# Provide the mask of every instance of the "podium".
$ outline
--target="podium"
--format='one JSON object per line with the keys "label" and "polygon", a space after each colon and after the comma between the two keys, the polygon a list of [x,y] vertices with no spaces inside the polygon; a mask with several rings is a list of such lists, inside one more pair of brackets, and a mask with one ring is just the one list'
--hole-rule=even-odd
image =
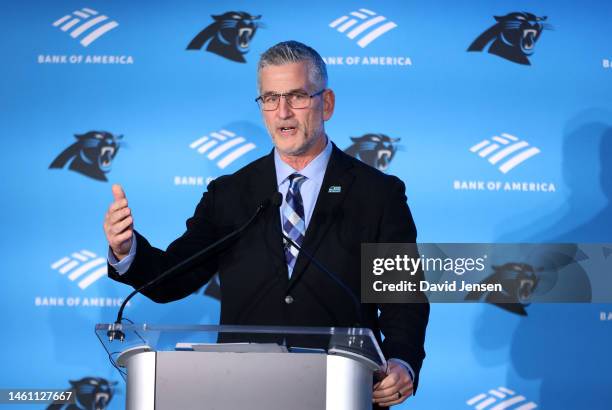
{"label": "podium", "polygon": [[[97,324],[96,333],[114,364],[126,377],[126,410],[201,410],[205,409],[260,410],[286,409],[297,410],[370,410],[372,406],[373,373],[386,371],[387,363],[371,330],[362,328],[344,328],[231,326],[225,325],[163,326],[144,324]],[[110,331],[121,335],[123,340],[109,338]]]}

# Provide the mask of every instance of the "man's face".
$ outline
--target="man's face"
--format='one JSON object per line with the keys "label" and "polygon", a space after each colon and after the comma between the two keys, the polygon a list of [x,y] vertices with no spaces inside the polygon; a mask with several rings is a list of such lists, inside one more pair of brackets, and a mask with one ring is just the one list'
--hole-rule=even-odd
{"label": "man's face", "polygon": [[[296,109],[290,107],[284,98],[281,98],[277,109],[273,111],[262,111],[263,119],[277,149],[284,156],[306,156],[321,147],[325,141],[324,122],[330,118],[333,112],[334,104],[334,96],[332,90],[326,90],[323,94],[312,98],[308,108]],[[308,63],[303,62],[276,66],[268,66],[261,69],[260,76],[261,94],[294,92],[300,91],[311,95],[322,90],[315,89],[315,85],[310,82],[308,76]]]}

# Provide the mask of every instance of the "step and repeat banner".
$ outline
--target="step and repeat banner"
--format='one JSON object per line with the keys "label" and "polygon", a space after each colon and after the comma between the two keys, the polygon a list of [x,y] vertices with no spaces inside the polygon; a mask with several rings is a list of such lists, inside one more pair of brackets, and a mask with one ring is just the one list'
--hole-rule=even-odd
{"label": "step and repeat banner", "polygon": [[[104,213],[112,201],[111,184],[120,182],[126,191],[138,230],[162,248],[179,235],[210,180],[237,170],[273,148],[256,105],[256,66],[259,55],[276,42],[292,39],[311,45],[325,58],[338,109],[327,125],[328,136],[342,149],[365,162],[404,181],[421,242],[537,243],[542,242],[612,243],[612,4],[606,1],[353,1],[286,3],[271,1],[60,1],[2,2],[1,124],[3,128],[2,197],[2,325],[0,388],[73,389],[78,400],[71,409],[123,409],[126,387],[94,334],[94,324],[113,321],[119,306],[130,289],[106,278],[106,244],[102,227]],[[612,304],[525,304],[520,310],[482,304],[433,304],[418,395],[398,407],[409,409],[605,409],[612,403]],[[196,324],[216,324],[219,316],[219,287],[215,281],[186,299],[161,306],[137,295],[125,311],[133,322]],[[601,261],[607,260],[612,250],[602,247]]]}

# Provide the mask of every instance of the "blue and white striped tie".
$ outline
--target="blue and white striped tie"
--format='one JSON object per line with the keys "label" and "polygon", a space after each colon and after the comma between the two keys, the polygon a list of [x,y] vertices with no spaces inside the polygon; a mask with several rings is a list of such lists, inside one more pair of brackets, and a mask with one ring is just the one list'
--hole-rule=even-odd
{"label": "blue and white striped tie", "polygon": [[[302,197],[300,192],[300,188],[306,177],[300,174],[294,173],[288,177],[290,184],[285,198],[286,204],[283,211],[283,230],[284,234],[293,240],[297,245],[301,246],[305,235],[305,215]],[[289,244],[285,247],[285,255],[288,268],[289,277],[291,277],[299,251]]]}

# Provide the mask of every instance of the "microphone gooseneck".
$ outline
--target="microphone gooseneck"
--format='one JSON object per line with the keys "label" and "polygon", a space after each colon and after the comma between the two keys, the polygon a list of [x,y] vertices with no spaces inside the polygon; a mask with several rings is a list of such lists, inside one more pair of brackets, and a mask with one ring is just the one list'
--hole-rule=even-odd
{"label": "microphone gooseneck", "polygon": [[110,341],[117,339],[121,341],[125,340],[125,335],[120,329],[124,310],[129,300],[133,298],[136,294],[154,285],[173,274],[188,266],[216,248],[225,243],[238,236],[250,226],[261,213],[265,209],[271,204],[276,204],[280,195],[277,191],[272,197],[264,200],[257,208],[253,215],[241,226],[200,251],[167,270],[152,280],[137,288],[129,294],[120,306],[115,323],[112,325],[107,333]]}

